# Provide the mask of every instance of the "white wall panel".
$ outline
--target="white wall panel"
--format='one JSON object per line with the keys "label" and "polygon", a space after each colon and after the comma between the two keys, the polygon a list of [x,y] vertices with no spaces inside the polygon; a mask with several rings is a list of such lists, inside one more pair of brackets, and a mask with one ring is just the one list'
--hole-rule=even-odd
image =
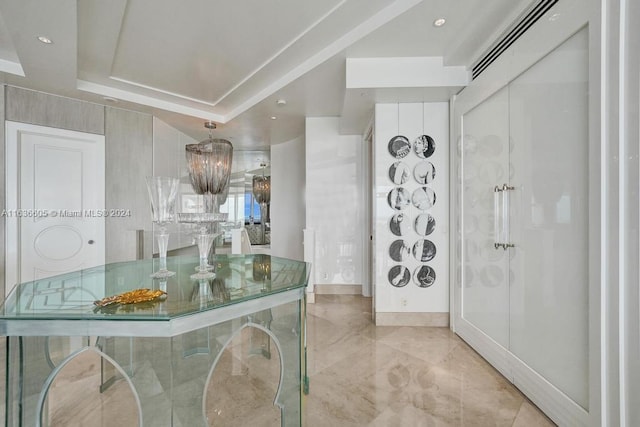
{"label": "white wall panel", "polygon": [[51,95],[46,93],[6,85],[6,120],[39,125],[55,128],[65,129],[88,133],[105,134],[105,113],[104,106],[88,102],[65,97]]}
{"label": "white wall panel", "polygon": [[[376,313],[388,312],[395,313],[445,313],[449,311],[449,138],[448,130],[449,103],[411,103],[407,104],[377,104],[375,114],[375,193],[376,197],[375,228],[375,245],[376,268],[375,275]],[[399,211],[391,208],[388,202],[389,193],[397,187],[403,187],[410,195],[426,186],[435,192],[436,201],[433,206],[423,211],[410,202],[407,207]],[[411,152],[398,160],[389,152],[389,140],[398,135],[404,135],[411,144]],[[436,142],[433,154],[425,159],[419,157],[414,150],[415,140],[422,135],[428,135]],[[414,254],[414,245],[423,239],[433,243],[436,249],[435,256],[429,261],[418,260]],[[428,236],[421,236],[415,230],[415,219],[422,214],[430,214],[435,220],[435,228]],[[427,184],[419,184],[414,175],[415,166],[429,162],[435,167],[435,177]],[[401,287],[391,285],[389,273],[396,266],[405,266],[410,276],[408,283]],[[435,281],[427,287],[418,286],[416,280],[416,270],[423,266],[429,266],[435,273]],[[405,183],[396,185],[390,178],[390,167],[396,162],[402,162],[408,169]],[[395,235],[390,228],[390,222],[395,214],[403,214],[402,227],[406,231],[400,236]],[[399,248],[401,261],[394,260],[390,254],[391,245]],[[418,245],[417,255],[421,253]]]}
{"label": "white wall panel", "polygon": [[621,313],[620,320],[621,344],[619,348],[621,367],[620,393],[621,397],[621,426],[633,426],[640,425],[640,233],[640,147],[638,142],[640,138],[640,53],[638,49],[640,12],[640,4],[636,1],[621,2],[620,25],[622,27],[621,46],[619,94],[621,102],[618,126],[621,135],[619,150],[620,165],[619,169],[621,185],[619,209],[620,220],[621,252],[620,266],[621,282]]}
{"label": "white wall panel", "polygon": [[136,230],[151,228],[151,211],[147,193],[145,177],[152,174],[152,133],[153,129],[152,116],[135,112],[108,107],[105,114],[106,180],[105,207],[109,209],[130,209],[131,217],[107,217],[106,222],[106,263],[133,260],[137,257]]}
{"label": "white wall panel", "polygon": [[[5,134],[4,130],[5,122],[5,86],[0,84],[0,122],[2,125],[3,131],[0,132],[0,209],[4,210],[6,207],[6,202],[5,198],[6,194],[5,183]],[[6,217],[0,217],[0,259],[5,260]],[[1,265],[0,274],[0,302],[4,301],[5,289],[5,265],[4,261]]]}
{"label": "white wall panel", "polygon": [[357,285],[362,283],[362,233],[367,230],[358,207],[360,191],[364,191],[362,177],[358,176],[362,161],[362,137],[358,135],[339,135],[339,117],[307,117],[306,122],[306,227],[316,231],[315,284]]}
{"label": "white wall panel", "polygon": [[300,137],[271,147],[271,255],[302,261],[304,253],[303,242],[303,230],[305,226],[305,153],[304,138]]}

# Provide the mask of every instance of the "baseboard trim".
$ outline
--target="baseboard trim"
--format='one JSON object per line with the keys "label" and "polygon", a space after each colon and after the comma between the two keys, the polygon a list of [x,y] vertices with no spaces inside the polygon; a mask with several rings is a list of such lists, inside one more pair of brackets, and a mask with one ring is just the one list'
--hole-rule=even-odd
{"label": "baseboard trim", "polygon": [[362,285],[360,284],[356,285],[350,284],[339,285],[333,284],[315,284],[315,295],[362,295]]}
{"label": "baseboard trim", "polygon": [[412,312],[376,312],[375,322],[377,326],[416,326],[439,327],[449,327],[449,312],[432,312],[428,313]]}
{"label": "baseboard trim", "polygon": [[315,304],[315,293],[313,292],[308,292],[306,293],[307,303],[313,304],[314,302]]}

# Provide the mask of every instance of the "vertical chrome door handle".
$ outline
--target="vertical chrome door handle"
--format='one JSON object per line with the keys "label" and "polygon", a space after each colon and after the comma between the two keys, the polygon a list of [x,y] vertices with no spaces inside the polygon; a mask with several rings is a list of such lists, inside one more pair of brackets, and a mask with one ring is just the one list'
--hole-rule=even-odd
{"label": "vertical chrome door handle", "polygon": [[502,237],[501,234],[502,230],[500,217],[502,212],[500,200],[503,190],[498,186],[495,186],[494,189],[494,248],[497,249],[501,246]]}
{"label": "vertical chrome door handle", "polygon": [[502,187],[502,191],[503,195],[502,200],[502,214],[503,218],[502,225],[502,248],[505,250],[512,247],[516,247],[510,242],[510,197],[509,192],[516,188],[505,183]]}

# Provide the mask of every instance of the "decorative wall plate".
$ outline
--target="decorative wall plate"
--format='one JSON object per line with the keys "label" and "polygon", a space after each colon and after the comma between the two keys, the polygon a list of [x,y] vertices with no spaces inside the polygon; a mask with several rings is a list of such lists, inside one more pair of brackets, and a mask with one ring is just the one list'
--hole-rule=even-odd
{"label": "decorative wall plate", "polygon": [[392,216],[390,220],[389,227],[391,232],[396,236],[406,236],[410,231],[410,220],[408,216],[402,213],[399,213]]}
{"label": "decorative wall plate", "polygon": [[414,228],[416,233],[422,236],[426,236],[430,235],[433,231],[436,223],[434,218],[430,214],[426,213],[425,214],[421,214],[416,217],[414,224]]}
{"label": "decorative wall plate", "polygon": [[429,262],[435,257],[436,253],[436,246],[431,240],[421,239],[416,242],[413,247],[413,254],[416,259],[421,262]]}
{"label": "decorative wall plate", "polygon": [[398,161],[398,162],[393,163],[389,169],[389,177],[392,182],[397,185],[405,184],[409,180],[410,170],[408,165],[402,162]]}
{"label": "decorative wall plate", "polygon": [[397,159],[405,158],[409,153],[411,149],[411,145],[407,137],[401,135],[397,135],[390,139],[388,145],[388,149],[391,155]]}
{"label": "decorative wall plate", "polygon": [[428,158],[434,153],[435,149],[435,142],[433,138],[427,135],[420,135],[414,142],[414,149],[417,156],[421,158]]}
{"label": "decorative wall plate", "polygon": [[433,285],[436,279],[435,270],[428,266],[424,265],[416,268],[414,272],[414,282],[418,287],[425,288],[429,287]]}
{"label": "decorative wall plate", "polygon": [[411,200],[415,207],[421,210],[425,210],[429,209],[434,206],[436,200],[436,196],[434,191],[430,188],[425,186],[426,187],[421,187],[415,190],[412,195]]}
{"label": "decorative wall plate", "polygon": [[406,286],[409,282],[411,278],[411,274],[408,268],[401,265],[397,265],[392,267],[389,271],[388,275],[388,279],[390,284],[395,287],[402,287]]}
{"label": "decorative wall plate", "polygon": [[407,245],[407,243],[403,240],[399,239],[394,241],[390,246],[389,251],[389,255],[391,259],[397,262],[401,262],[407,260],[411,252],[411,247]]}
{"label": "decorative wall plate", "polygon": [[427,161],[420,161],[414,168],[413,174],[416,181],[420,184],[427,184],[433,181],[435,177],[435,167],[431,162]]}
{"label": "decorative wall plate", "polygon": [[411,196],[407,190],[401,187],[396,187],[390,191],[387,198],[389,206],[393,209],[397,210],[401,210],[405,208],[409,205]]}

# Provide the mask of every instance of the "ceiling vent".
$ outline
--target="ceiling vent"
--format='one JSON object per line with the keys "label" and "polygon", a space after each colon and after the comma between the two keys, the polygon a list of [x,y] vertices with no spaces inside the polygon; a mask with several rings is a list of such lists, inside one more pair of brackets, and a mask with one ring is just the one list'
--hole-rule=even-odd
{"label": "ceiling vent", "polygon": [[509,27],[503,34],[472,67],[472,79],[475,79],[508,48],[519,38],[550,9],[559,1],[557,0],[539,0],[532,6],[517,20],[512,24]]}

